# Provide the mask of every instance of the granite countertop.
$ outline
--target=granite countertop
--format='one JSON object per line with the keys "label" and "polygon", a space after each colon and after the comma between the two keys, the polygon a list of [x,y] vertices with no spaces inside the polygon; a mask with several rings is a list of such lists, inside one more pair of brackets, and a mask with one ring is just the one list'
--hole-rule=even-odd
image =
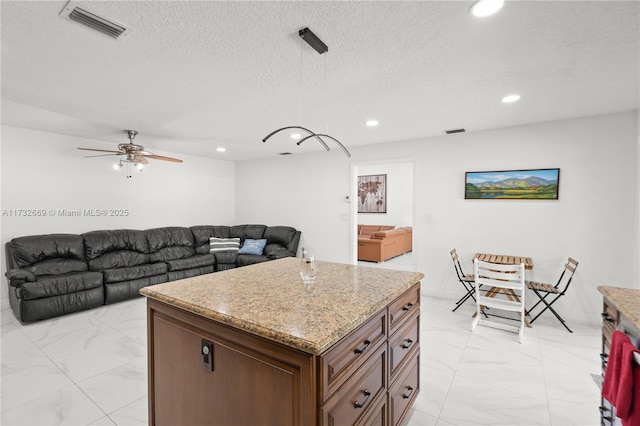
{"label": "granite countertop", "polygon": [[299,273],[300,258],[286,258],[141,288],[140,293],[145,296],[309,353],[319,355],[375,313],[422,279],[424,275],[418,272],[401,271],[317,261],[318,274],[313,289],[304,288]]}
{"label": "granite countertop", "polygon": [[609,300],[610,300],[617,310],[626,317],[640,330],[640,289],[635,289],[606,286],[600,286],[596,288]]}

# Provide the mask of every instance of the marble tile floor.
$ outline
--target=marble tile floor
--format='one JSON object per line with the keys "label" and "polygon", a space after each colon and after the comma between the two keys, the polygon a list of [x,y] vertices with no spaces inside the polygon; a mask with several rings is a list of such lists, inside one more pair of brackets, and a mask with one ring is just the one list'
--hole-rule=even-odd
{"label": "marble tile floor", "polygon": [[[524,344],[518,344],[516,334],[481,326],[473,333],[469,331],[473,306],[469,304],[452,313],[453,301],[423,297],[421,315],[421,391],[407,421],[409,426],[445,425],[599,425],[599,392],[590,375],[599,371],[600,331],[597,327],[572,324],[575,333],[571,334],[550,319],[540,318],[532,328],[526,330]],[[146,317],[145,299],[139,298],[89,311],[27,325],[18,324],[10,311],[1,311],[1,425],[147,425]]]}
{"label": "marble tile floor", "polygon": [[403,254],[379,263],[375,262],[363,261],[357,261],[358,266],[365,266],[398,270],[408,270],[412,271],[416,269],[414,261],[414,256],[413,252],[409,252]]}

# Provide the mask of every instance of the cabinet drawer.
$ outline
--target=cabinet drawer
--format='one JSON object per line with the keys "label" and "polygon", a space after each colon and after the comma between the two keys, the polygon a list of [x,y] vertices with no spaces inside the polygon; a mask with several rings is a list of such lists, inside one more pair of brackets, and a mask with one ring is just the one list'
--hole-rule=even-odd
{"label": "cabinet drawer", "polygon": [[352,425],[369,416],[370,411],[380,396],[385,394],[386,388],[386,345],[381,345],[344,385],[335,392],[321,408],[321,424],[326,425]]}
{"label": "cabinet drawer", "polygon": [[320,401],[323,402],[350,377],[371,353],[386,340],[386,308],[374,315],[371,319],[349,334],[319,357],[319,364],[318,368],[319,374],[318,389]]}
{"label": "cabinet drawer", "polygon": [[397,380],[391,387],[389,391],[389,411],[390,419],[389,424],[392,426],[400,425],[408,413],[410,408],[415,400],[419,391],[419,372],[420,366],[418,353],[409,363],[406,368],[401,373]]}
{"label": "cabinet drawer", "polygon": [[403,362],[413,351],[413,349],[419,346],[419,322],[420,318],[418,310],[416,311],[413,317],[402,325],[389,341],[389,355],[390,377],[390,381],[392,381],[397,372],[402,368]]}
{"label": "cabinet drawer", "polygon": [[418,283],[389,305],[388,311],[389,323],[389,332],[391,336],[404,320],[408,318],[415,312],[419,310],[420,294],[420,284]]}
{"label": "cabinet drawer", "polygon": [[361,419],[357,422],[356,426],[386,426],[387,424],[388,413],[387,404],[387,395],[383,392],[378,398],[378,400],[374,401],[372,405]]}

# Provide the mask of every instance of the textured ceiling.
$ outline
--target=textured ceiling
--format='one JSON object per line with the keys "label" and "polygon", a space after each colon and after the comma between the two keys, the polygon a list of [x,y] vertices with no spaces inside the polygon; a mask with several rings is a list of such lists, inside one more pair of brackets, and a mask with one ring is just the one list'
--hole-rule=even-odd
{"label": "textured ceiling", "polygon": [[[105,141],[101,149],[126,141],[123,129],[139,130],[137,142],[152,150],[236,160],[273,156],[282,151],[299,152],[323,149],[313,140],[298,147],[284,132],[264,143],[260,140],[275,128],[298,124],[321,133],[327,131],[348,147],[441,135],[443,130],[462,127],[470,131],[637,109],[639,104],[639,1],[510,1],[493,17],[478,19],[469,14],[470,1],[374,2],[290,2],[74,1],[70,3],[127,26],[129,33],[117,41],[61,16],[66,1],[1,1],[2,123]],[[298,30],[307,26],[329,46],[329,53],[320,56],[297,36]],[[502,96],[515,92],[523,97],[517,104],[501,104]],[[367,128],[364,123],[372,117],[380,121],[378,128]],[[336,144],[331,151],[325,155],[342,155]],[[228,149],[223,155],[215,151],[221,145]]]}

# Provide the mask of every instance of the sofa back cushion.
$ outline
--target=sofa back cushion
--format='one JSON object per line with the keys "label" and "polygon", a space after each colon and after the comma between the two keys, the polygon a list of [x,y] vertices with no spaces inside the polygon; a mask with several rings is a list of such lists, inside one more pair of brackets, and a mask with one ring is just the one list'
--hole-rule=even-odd
{"label": "sofa back cushion", "polygon": [[266,229],[266,225],[250,224],[243,225],[235,225],[230,228],[230,237],[239,237],[241,240],[241,245],[245,239],[262,239],[264,235]]}
{"label": "sofa back cushion", "polygon": [[84,255],[84,244],[81,236],[73,234],[52,234],[21,237],[11,240],[9,246],[15,265],[19,268],[28,270],[37,275],[48,275],[87,271],[88,267]]}
{"label": "sofa back cushion", "polygon": [[215,226],[205,225],[203,226],[195,226],[190,228],[194,239],[194,247],[197,254],[205,254],[210,252],[210,238],[214,237],[217,238],[229,238],[230,234],[230,226]]}
{"label": "sofa back cushion", "polygon": [[146,230],[144,232],[149,246],[150,262],[156,262],[186,258],[195,254],[193,235],[190,229],[185,227],[165,227]]}
{"label": "sofa back cushion", "polygon": [[108,230],[94,231],[83,234],[85,246],[85,255],[91,270],[97,270],[135,266],[149,263],[149,248],[147,240],[143,231],[123,229],[125,230]]}
{"label": "sofa back cushion", "polygon": [[270,226],[266,228],[264,234],[264,238],[266,238],[270,244],[274,243],[286,247],[290,244],[297,232],[295,228],[286,226]]}

